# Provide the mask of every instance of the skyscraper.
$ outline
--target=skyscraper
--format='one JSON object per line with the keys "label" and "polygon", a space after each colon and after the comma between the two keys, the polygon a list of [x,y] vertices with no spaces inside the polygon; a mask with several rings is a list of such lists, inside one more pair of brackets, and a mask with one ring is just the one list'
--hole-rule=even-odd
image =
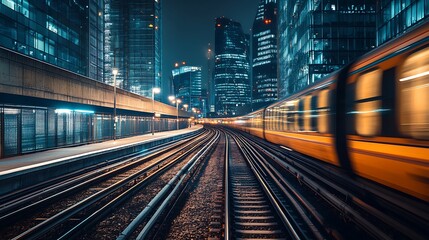
{"label": "skyscraper", "polygon": [[415,25],[422,23],[427,22],[429,18],[429,1],[425,0],[413,0],[403,1],[386,0],[382,1],[379,1],[377,12],[377,44],[380,45],[384,43],[393,38],[397,37],[405,32],[410,28]]}
{"label": "skyscraper", "polygon": [[366,0],[346,0],[342,1],[332,0],[306,0],[302,1],[288,0],[279,0],[279,97],[284,97],[294,93],[315,82],[319,79],[340,68],[361,55],[376,47],[376,39],[375,35],[376,29],[375,15],[376,9],[376,1]]}
{"label": "skyscraper", "polygon": [[[119,87],[134,93],[147,97],[151,97],[152,93],[152,88],[161,86],[161,5],[160,0],[130,0],[126,1],[116,0],[106,0],[105,9],[105,64],[104,68],[105,74],[105,82],[109,84],[113,84],[112,68],[116,67],[119,71],[116,79]],[[156,94],[156,98],[161,97]]]}
{"label": "skyscraper", "polygon": [[193,66],[188,66],[184,65],[180,66],[176,65],[176,67],[172,71],[174,89],[175,97],[180,98],[183,104],[187,104],[188,106],[187,110],[191,112],[193,108],[201,111],[203,106],[202,105],[202,76],[201,67]]}
{"label": "skyscraper", "polygon": [[213,50],[209,42],[207,53],[207,106],[207,112],[211,114],[216,112],[215,111],[215,88],[213,72],[213,63],[214,65],[213,58]]}
{"label": "skyscraper", "polygon": [[251,99],[249,78],[248,43],[244,34],[240,23],[231,20],[224,17],[215,19],[215,65],[214,74],[216,111],[219,116],[232,116],[241,114],[246,112],[246,108],[250,103]]}
{"label": "skyscraper", "polygon": [[277,13],[276,0],[261,0],[257,12],[253,25],[252,32],[252,83],[252,106],[254,110],[259,109],[278,99],[277,91],[278,93],[277,68]]}
{"label": "skyscraper", "polygon": [[97,0],[83,0],[69,1],[51,0],[47,1],[27,0],[8,0],[0,2],[0,45],[7,48],[37,59],[94,79],[102,82],[103,54],[103,41],[104,37],[103,30],[104,26],[103,21],[103,1]]}

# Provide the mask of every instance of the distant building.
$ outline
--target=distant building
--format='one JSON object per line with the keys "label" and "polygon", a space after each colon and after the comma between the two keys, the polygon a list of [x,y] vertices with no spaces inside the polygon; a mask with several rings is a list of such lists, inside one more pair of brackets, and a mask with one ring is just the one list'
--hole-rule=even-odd
{"label": "distant building", "polygon": [[203,108],[202,85],[202,74],[201,67],[191,66],[181,65],[183,66],[176,65],[176,68],[173,69],[172,72],[174,91],[175,97],[181,99],[182,105],[187,104],[188,106],[186,110],[190,112],[192,111],[192,109],[198,110],[201,112]]}
{"label": "distant building", "polygon": [[[118,86],[131,92],[147,97],[151,97],[153,87],[161,87],[161,4],[159,0],[105,0],[105,64],[104,68],[105,72],[105,82],[109,84],[113,84],[112,68],[117,67],[119,72],[116,78]],[[159,99],[159,94],[154,96]]]}
{"label": "distant building", "polygon": [[302,1],[290,0],[279,0],[279,59],[279,98],[284,97],[294,93],[317,81],[321,78],[338,69],[370,50],[376,47],[376,1],[362,0],[346,0],[342,1],[332,0],[306,0]]}
{"label": "distant building", "polygon": [[213,58],[214,56],[214,52],[210,44],[209,42],[207,53],[207,108],[207,113],[215,114],[215,103],[216,105],[215,96],[215,88],[213,72],[214,64]]}
{"label": "distant building", "polygon": [[103,45],[104,33],[103,10],[104,6],[102,2],[97,0],[53,1],[25,0],[26,1],[8,0],[0,1],[0,46],[16,51],[23,54],[68,70],[91,78],[97,80],[102,81],[103,77]]}
{"label": "distant building", "polygon": [[256,17],[253,24],[252,32],[252,78],[253,82],[252,91],[252,106],[254,110],[264,107],[278,99],[277,62],[277,11],[276,0],[262,0],[258,7]]}
{"label": "distant building", "polygon": [[251,100],[249,77],[248,46],[248,41],[245,36],[240,23],[239,23],[223,17],[215,19],[215,63],[214,74],[216,113],[220,116],[232,116],[242,114],[246,112]]}
{"label": "distant building", "polygon": [[377,44],[380,45],[388,41],[389,40],[399,36],[404,33],[409,29],[414,26],[424,22],[428,22],[429,12],[429,1],[425,0],[412,0],[404,1],[384,0],[379,2],[377,12]]}

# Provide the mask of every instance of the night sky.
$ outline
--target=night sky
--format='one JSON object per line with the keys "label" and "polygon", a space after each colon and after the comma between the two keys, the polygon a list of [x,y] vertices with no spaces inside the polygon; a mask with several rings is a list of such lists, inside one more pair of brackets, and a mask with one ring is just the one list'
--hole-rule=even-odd
{"label": "night sky", "polygon": [[171,70],[175,62],[186,61],[187,65],[203,66],[203,78],[206,78],[207,64],[206,56],[207,50],[207,45],[209,41],[214,49],[214,22],[216,17],[224,16],[233,20],[241,23],[245,33],[249,33],[255,16],[257,11],[257,7],[260,0],[164,0],[162,4],[162,17],[163,45],[162,49],[163,53],[163,79],[169,79],[171,75]]}

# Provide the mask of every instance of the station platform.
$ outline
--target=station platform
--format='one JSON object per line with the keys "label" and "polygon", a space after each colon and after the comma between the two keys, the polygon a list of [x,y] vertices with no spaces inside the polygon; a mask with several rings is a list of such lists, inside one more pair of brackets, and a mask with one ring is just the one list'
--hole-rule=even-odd
{"label": "station platform", "polygon": [[[196,125],[189,128],[171,131],[157,132],[153,135],[151,133],[138,136],[83,145],[71,147],[67,147],[44,151],[6,158],[0,159],[0,188],[0,194],[28,185],[21,183],[31,181],[39,182],[50,177],[54,177],[87,166],[123,155],[139,151],[173,140],[195,133],[203,129],[203,125]],[[7,183],[20,185],[11,187],[1,188]]]}

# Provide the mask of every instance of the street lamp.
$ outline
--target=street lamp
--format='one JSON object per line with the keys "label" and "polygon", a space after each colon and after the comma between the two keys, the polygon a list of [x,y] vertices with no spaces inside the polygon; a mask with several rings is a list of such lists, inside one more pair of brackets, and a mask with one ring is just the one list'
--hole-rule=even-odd
{"label": "street lamp", "polygon": [[154,135],[154,125],[155,117],[154,102],[154,95],[160,93],[161,89],[157,87],[153,88],[152,89],[152,110],[153,114],[152,123],[152,135]]}
{"label": "street lamp", "polygon": [[190,105],[186,104],[183,104],[183,106],[185,109],[185,111],[188,111],[188,106]]}
{"label": "street lamp", "polygon": [[113,130],[114,128],[113,136],[114,142],[116,139],[116,108],[116,76],[118,73],[118,68],[112,68],[113,79],[114,91],[114,115]]}
{"label": "street lamp", "polygon": [[177,115],[177,123],[176,127],[178,131],[179,128],[179,111],[178,106],[181,102],[181,100],[179,99],[175,99],[175,97],[174,96],[170,96],[168,97],[171,102],[172,100],[172,103],[176,103]]}
{"label": "street lamp", "polygon": [[176,99],[176,103],[177,113],[177,130],[179,130],[179,111],[178,106],[181,102],[181,100],[180,99]]}

